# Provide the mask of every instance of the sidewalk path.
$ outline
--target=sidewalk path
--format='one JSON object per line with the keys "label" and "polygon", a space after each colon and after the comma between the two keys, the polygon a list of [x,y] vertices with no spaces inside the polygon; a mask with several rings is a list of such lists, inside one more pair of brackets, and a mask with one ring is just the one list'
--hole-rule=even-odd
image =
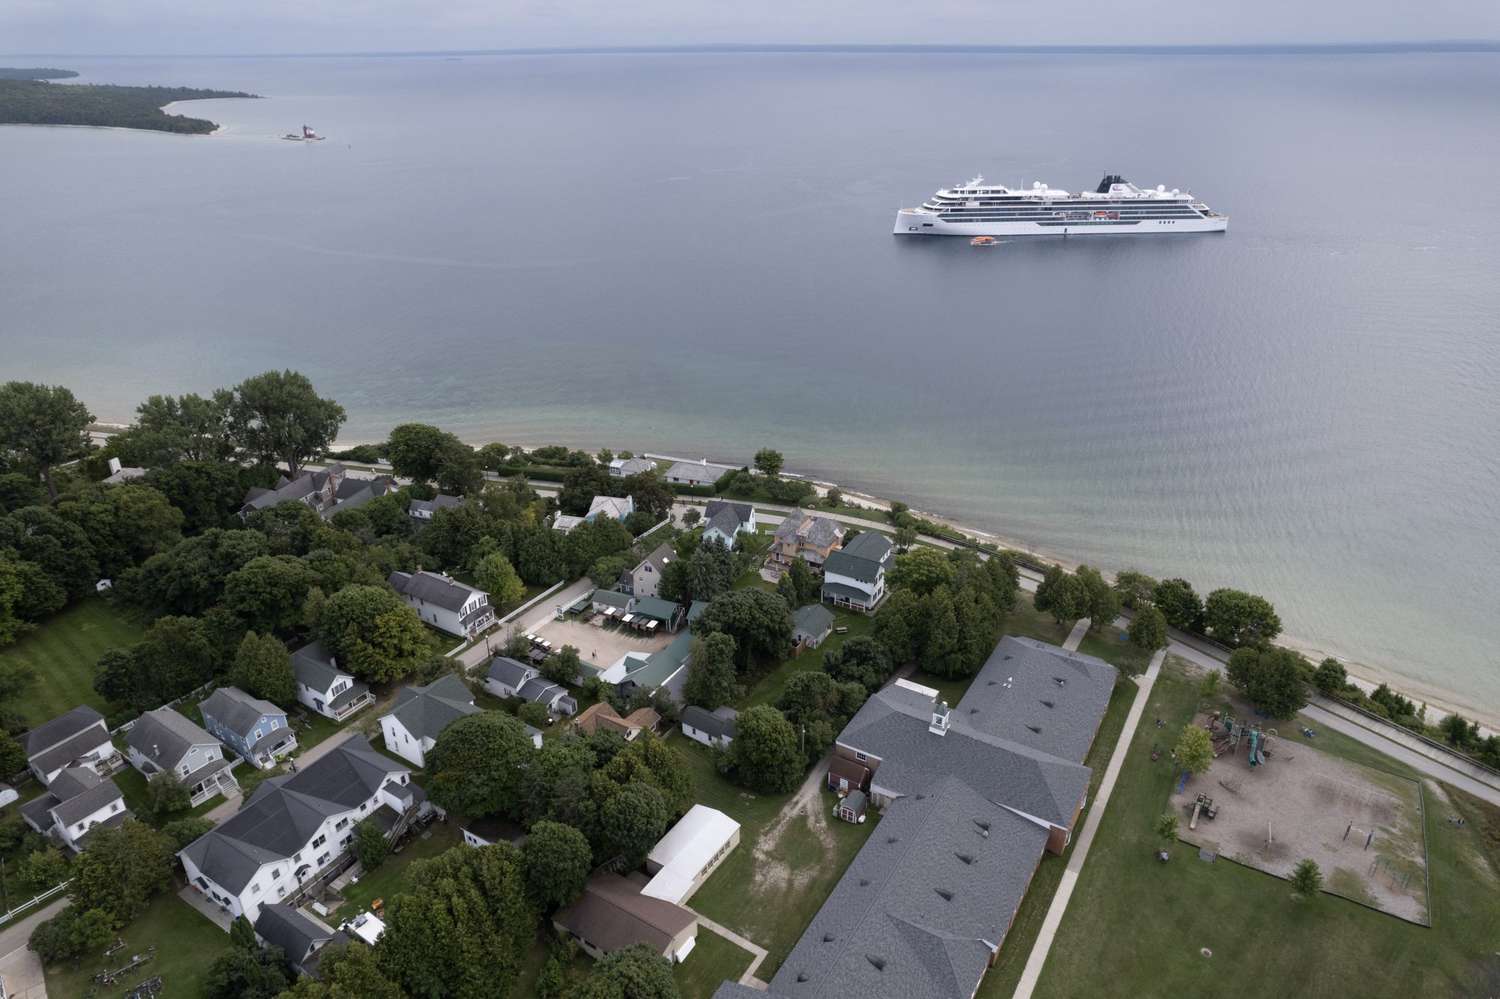
{"label": "sidewalk path", "polygon": [[1068,651],[1077,651],[1091,624],[1091,618],[1083,617],[1076,622],[1062,647]]}
{"label": "sidewalk path", "polygon": [[767,955],[767,951],[744,937],[708,918],[695,910],[689,909],[703,926],[752,953],[753,959],[738,981],[739,984],[754,988],[765,989],[767,985],[755,977],[755,973]]}
{"label": "sidewalk path", "polygon": [[7,997],[18,999],[47,999],[42,962],[37,956],[26,948],[32,932],[38,924],[58,914],[70,902],[65,893],[23,918],[8,924],[0,932],[0,977],[4,982]]}
{"label": "sidewalk path", "polygon": [[1138,724],[1167,652],[1163,650],[1156,653],[1143,677],[1136,680],[1139,687],[1093,803],[1044,920],[1041,930],[1023,971],[1013,999],[1030,999],[1038,981],[1046,959],[1099,825]]}

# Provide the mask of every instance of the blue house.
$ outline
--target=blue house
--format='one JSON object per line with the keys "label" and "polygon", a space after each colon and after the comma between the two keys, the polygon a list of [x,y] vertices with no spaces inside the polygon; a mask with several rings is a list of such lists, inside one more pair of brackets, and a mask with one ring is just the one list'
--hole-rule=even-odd
{"label": "blue house", "polygon": [[217,689],[199,705],[205,729],[253,766],[263,770],[274,766],[278,759],[290,753],[296,746],[296,737],[288,724],[286,712],[272,703],[252,696],[236,687],[223,687]]}

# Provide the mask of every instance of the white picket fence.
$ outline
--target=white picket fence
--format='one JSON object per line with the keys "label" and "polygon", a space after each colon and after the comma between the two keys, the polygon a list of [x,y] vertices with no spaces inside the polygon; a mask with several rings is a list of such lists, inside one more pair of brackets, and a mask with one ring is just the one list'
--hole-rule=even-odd
{"label": "white picket fence", "polygon": [[47,901],[65,891],[72,879],[59,884],[39,894],[30,900],[19,905],[0,915],[0,925],[7,923],[13,918],[43,902]]}

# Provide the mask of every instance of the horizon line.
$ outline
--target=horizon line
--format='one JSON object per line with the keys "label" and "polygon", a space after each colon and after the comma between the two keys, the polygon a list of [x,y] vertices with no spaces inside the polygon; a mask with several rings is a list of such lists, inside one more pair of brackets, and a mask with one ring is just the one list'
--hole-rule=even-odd
{"label": "horizon line", "polygon": [[823,53],[872,54],[988,54],[1205,55],[1475,53],[1500,52],[1500,39],[1430,39],[1413,41],[1285,42],[1239,43],[1109,44],[1063,43],[1059,44],[875,43],[688,43],[672,45],[550,46],[469,49],[367,50],[290,52],[147,53],[19,52],[0,53],[0,58],[195,58],[218,59],[274,58],[397,58],[607,54]]}

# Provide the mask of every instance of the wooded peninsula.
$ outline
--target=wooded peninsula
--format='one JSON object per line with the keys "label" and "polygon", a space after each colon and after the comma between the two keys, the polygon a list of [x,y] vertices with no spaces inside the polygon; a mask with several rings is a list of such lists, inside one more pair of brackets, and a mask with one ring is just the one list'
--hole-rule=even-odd
{"label": "wooded peninsula", "polygon": [[56,69],[24,69],[0,67],[0,124],[107,126],[193,134],[209,134],[219,126],[206,119],[164,113],[162,107],[176,101],[220,98],[252,98],[257,96],[246,92],[179,87],[73,84],[59,85],[45,81],[78,76],[75,71]]}

